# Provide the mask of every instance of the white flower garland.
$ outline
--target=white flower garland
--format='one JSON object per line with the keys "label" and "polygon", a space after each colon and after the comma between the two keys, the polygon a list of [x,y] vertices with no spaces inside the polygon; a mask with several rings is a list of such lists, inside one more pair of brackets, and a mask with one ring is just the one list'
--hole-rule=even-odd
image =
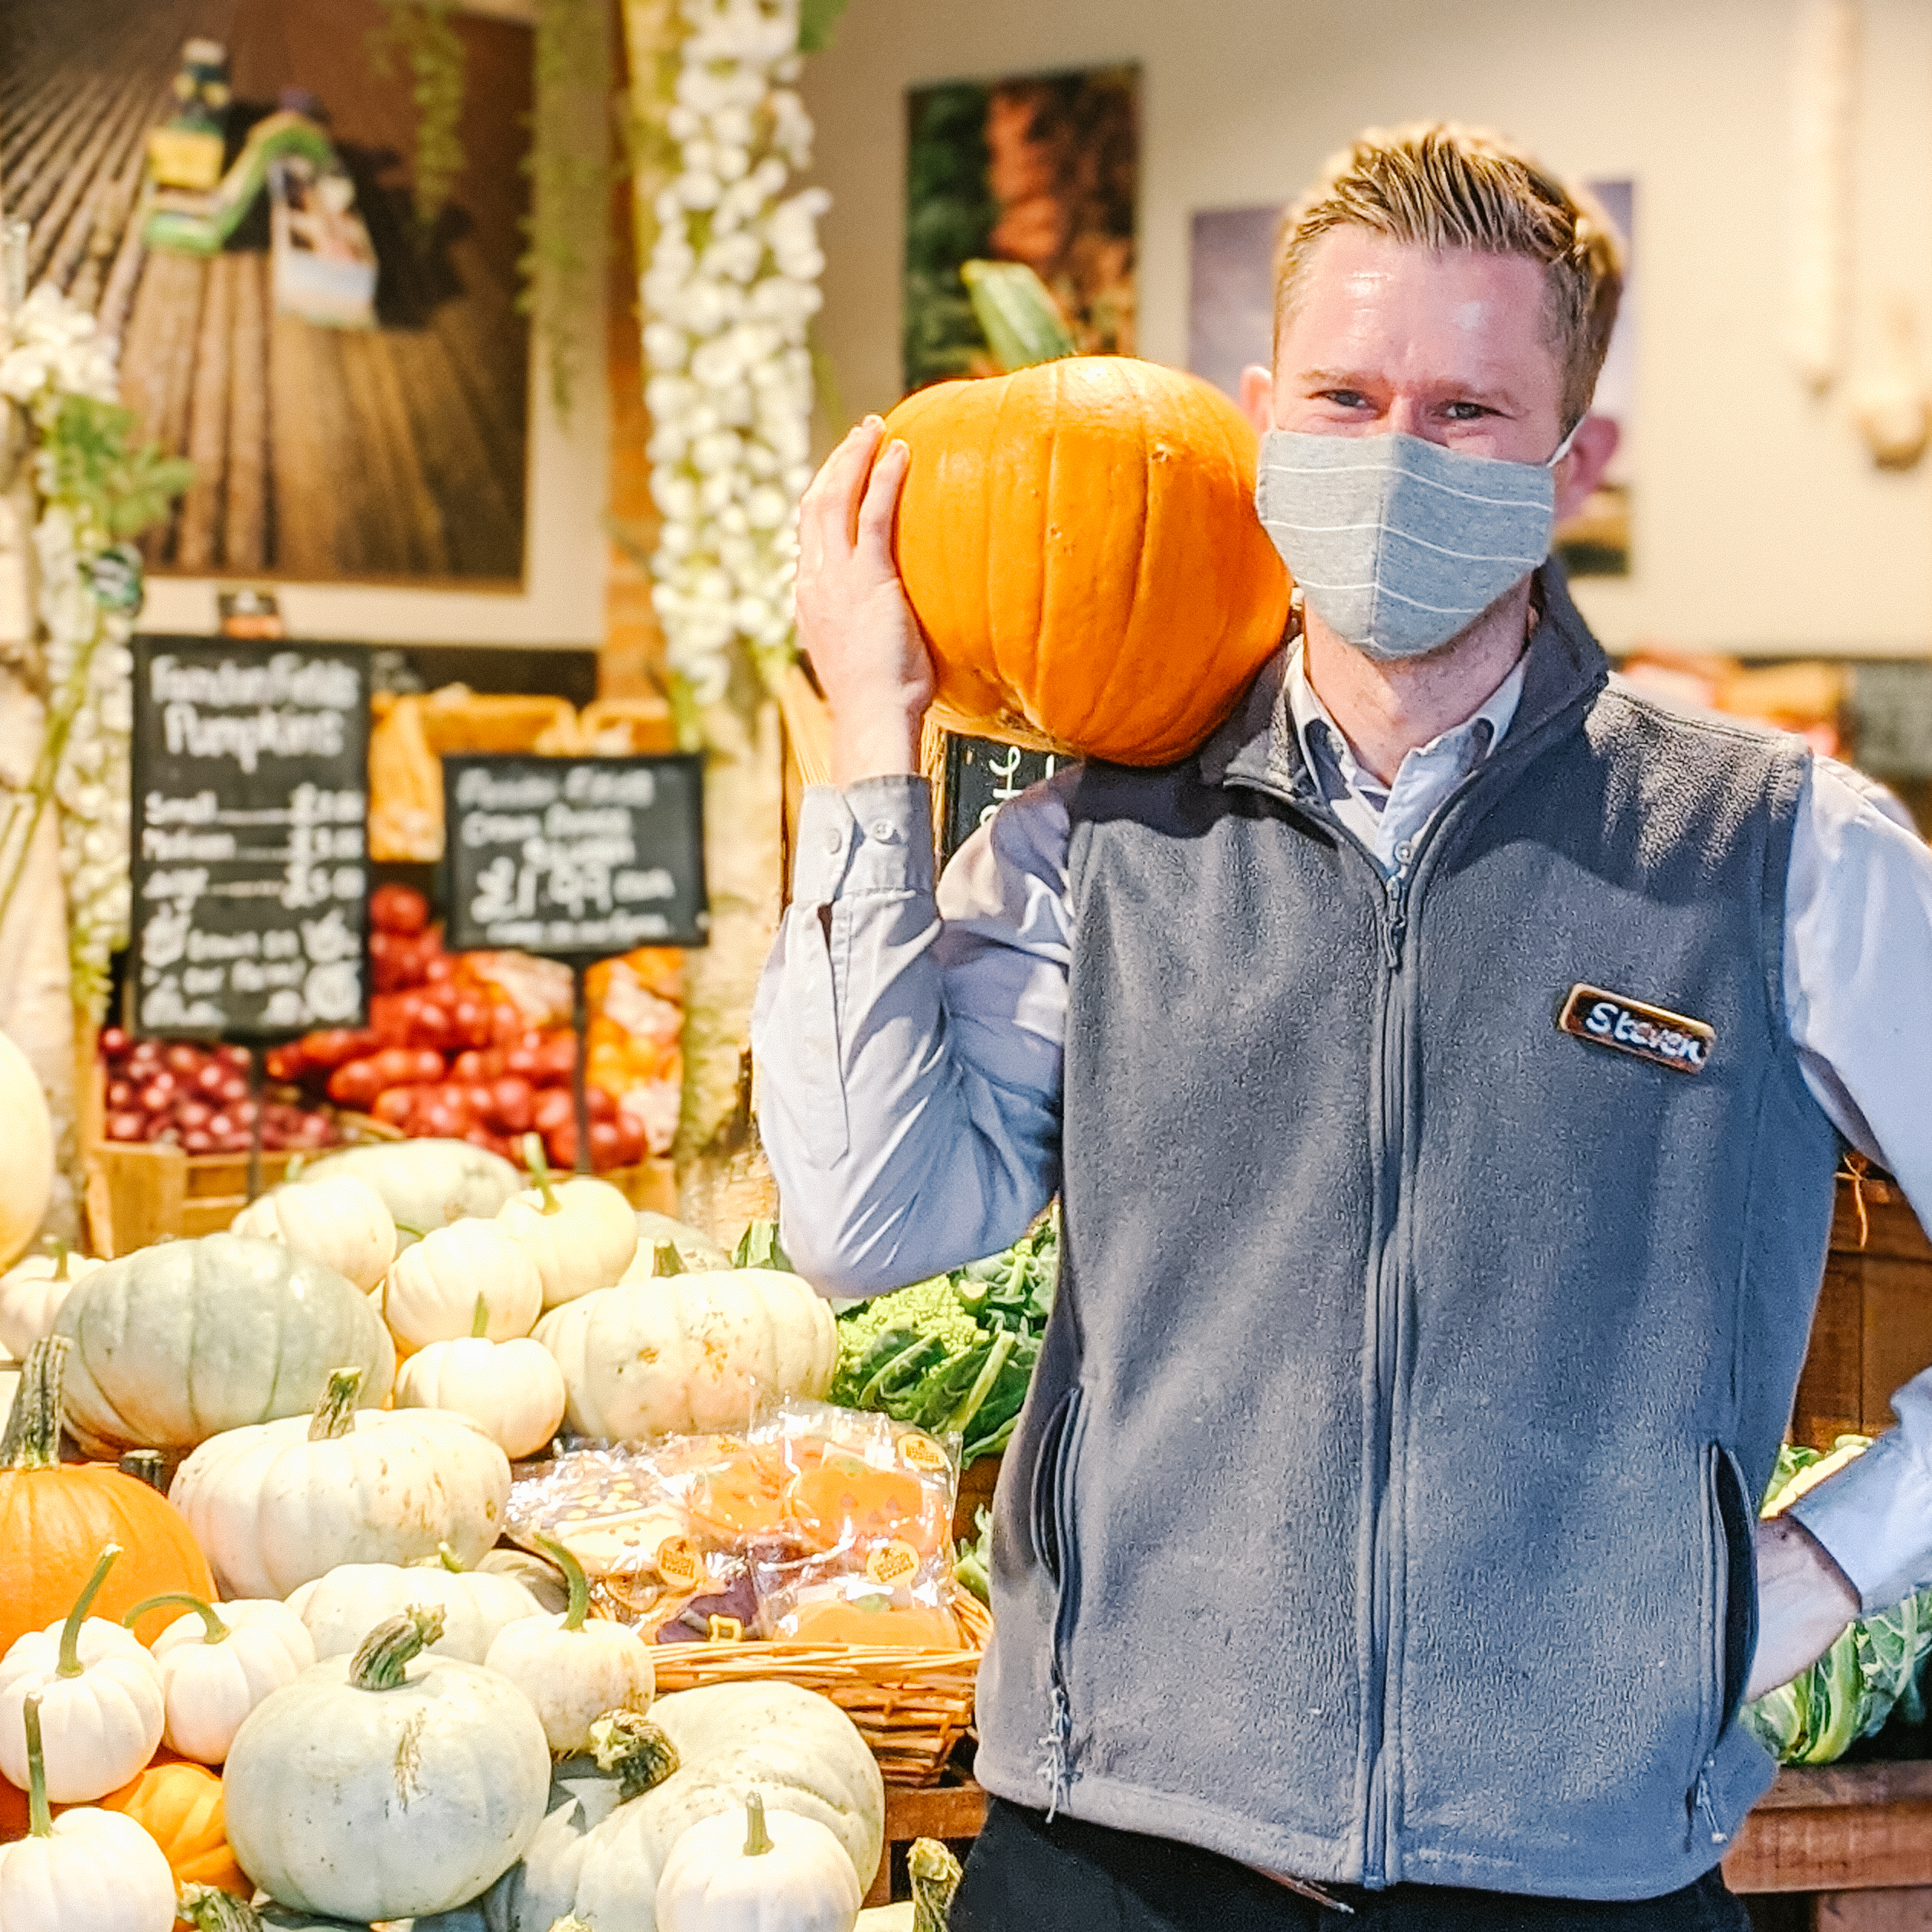
{"label": "white flower garland", "polygon": [[784,653],[791,635],[798,501],[809,478],[809,424],[814,386],[806,325],[821,304],[816,220],[830,202],[822,189],[785,191],[809,158],[812,123],[793,84],[800,72],[798,0],[678,0],[683,35],[667,130],[679,150],[679,171],[655,198],[658,233],[642,284],[652,493],[664,519],[653,566],[654,605],[666,633],[667,661],[701,706],[725,695],[734,641],[743,638],[756,657]]}
{"label": "white flower garland", "polygon": [[115,344],[96,335],[95,318],[44,284],[18,305],[0,341],[0,392],[26,411],[41,443],[35,462],[41,507],[34,530],[49,694],[46,730],[60,749],[52,792],[59,811],[62,867],[67,893],[70,957],[77,994],[97,1005],[105,992],[110,953],[127,940],[131,909],[129,756],[132,725],[132,611],[109,607],[95,594],[93,569],[114,543],[85,504],[62,498],[51,442],[62,403],[75,396],[118,404]]}

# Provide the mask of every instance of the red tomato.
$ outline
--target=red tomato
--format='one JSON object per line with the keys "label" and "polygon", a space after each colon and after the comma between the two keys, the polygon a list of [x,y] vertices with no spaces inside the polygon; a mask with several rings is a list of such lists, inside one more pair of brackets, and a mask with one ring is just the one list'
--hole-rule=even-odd
{"label": "red tomato", "polygon": [[549,1131],[544,1136],[547,1154],[553,1168],[566,1170],[574,1170],[576,1158],[577,1140],[575,1123],[573,1120],[564,1122]]}
{"label": "red tomato", "polygon": [[395,1079],[385,1079],[377,1064],[387,1056],[382,1054],[348,1061],[334,1071],[327,1085],[330,1098],[341,1105],[365,1108],[385,1087],[399,1083]]}
{"label": "red tomato", "polygon": [[489,1046],[491,1037],[490,1015],[486,1004],[472,997],[459,997],[452,1004],[450,1012],[452,1034],[456,1040],[466,1046],[479,1049]]}
{"label": "red tomato", "polygon": [[619,1137],[619,1166],[633,1166],[644,1159],[648,1151],[648,1141],[644,1128],[634,1116],[620,1108],[613,1124]]}
{"label": "red tomato", "polygon": [[586,1110],[591,1121],[607,1123],[612,1121],[618,1111],[615,1098],[607,1089],[594,1084],[586,1084]]}
{"label": "red tomato", "polygon": [[188,1100],[181,1103],[175,1111],[175,1117],[184,1128],[196,1128],[207,1127],[214,1116],[215,1109],[204,1101]]}
{"label": "red tomato", "polygon": [[414,1010],[411,1041],[417,1046],[433,1047],[443,1051],[458,1050],[467,1044],[452,1023],[450,1007],[432,994],[423,994]]}
{"label": "red tomato", "polygon": [[567,1030],[557,1030],[546,1034],[540,1052],[543,1071],[551,1078],[569,1080],[575,1067],[576,1043],[574,1033]]}
{"label": "red tomato", "polygon": [[249,1049],[238,1046],[226,1045],[216,1049],[214,1057],[224,1066],[246,1074],[250,1066],[252,1056]]}
{"label": "red tomato", "polygon": [[180,1144],[188,1153],[192,1154],[210,1153],[215,1150],[215,1138],[210,1129],[204,1128],[184,1131],[180,1137]]}
{"label": "red tomato", "polygon": [[116,1079],[108,1082],[106,1091],[106,1104],[109,1109],[119,1111],[127,1109],[134,1101],[136,1091],[132,1082],[125,1079]]}
{"label": "red tomato", "polygon": [[374,1052],[381,1043],[373,1032],[339,1029],[316,1032],[308,1036],[299,1043],[301,1052],[308,1066],[332,1069],[351,1059]]}
{"label": "red tomato", "polygon": [[421,932],[428,922],[429,909],[427,899],[419,891],[400,883],[388,883],[378,887],[370,899],[369,913],[372,925],[384,933],[411,935]]}
{"label": "red tomato", "polygon": [[497,1125],[505,1133],[516,1134],[528,1131],[534,1123],[534,1091],[527,1080],[515,1075],[505,1075],[494,1081],[491,1088],[492,1105],[490,1111]]}
{"label": "red tomato", "polygon": [[416,1104],[420,1089],[410,1086],[395,1086],[383,1089],[376,1095],[368,1110],[374,1119],[398,1129],[405,1127]]}
{"label": "red tomato", "polygon": [[410,1132],[419,1137],[443,1138],[462,1138],[473,1123],[460,1101],[439,1095],[426,1100],[413,1117]]}
{"label": "red tomato", "polygon": [[537,1082],[542,1079],[543,1070],[542,1056],[543,1036],[527,1032],[520,1035],[504,1050],[503,1062],[504,1072]]}
{"label": "red tomato", "polygon": [[171,1105],[176,1094],[176,1082],[173,1075],[164,1070],[155,1074],[140,1090],[137,1097],[140,1105],[151,1114],[165,1112]]}
{"label": "red tomato", "polygon": [[129,1036],[122,1028],[111,1026],[103,1029],[98,1037],[99,1050],[105,1056],[112,1058],[126,1052],[130,1045]]}
{"label": "red tomato", "polygon": [[622,1141],[616,1126],[609,1121],[594,1121],[589,1129],[592,1170],[602,1171],[622,1165]]}
{"label": "red tomato", "polygon": [[439,933],[425,935],[430,943],[420,955],[418,969],[424,982],[439,986],[452,980],[455,972],[455,961],[441,950]]}
{"label": "red tomato", "polygon": [[264,1072],[269,1079],[282,1082],[299,1079],[308,1064],[303,1043],[297,1042],[288,1046],[271,1049],[264,1057]]}
{"label": "red tomato", "polygon": [[127,1110],[112,1113],[105,1122],[108,1138],[122,1141],[140,1141],[145,1137],[146,1117],[139,1111]]}
{"label": "red tomato", "polygon": [[490,1026],[491,1044],[499,1046],[506,1046],[521,1036],[524,1030],[522,1016],[514,1004],[507,1000],[498,999],[490,1004]]}
{"label": "red tomato", "polygon": [[546,1088],[535,1096],[531,1123],[540,1134],[547,1135],[560,1126],[575,1124],[574,1095],[566,1088]]}

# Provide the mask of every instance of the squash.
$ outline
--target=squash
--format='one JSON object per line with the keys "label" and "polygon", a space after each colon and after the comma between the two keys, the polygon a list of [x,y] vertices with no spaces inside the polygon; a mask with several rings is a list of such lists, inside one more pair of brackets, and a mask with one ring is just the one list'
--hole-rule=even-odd
{"label": "squash", "polygon": [[446,1542],[462,1562],[473,1562],[495,1542],[510,1488],[510,1465],[501,1449],[465,1417],[442,1411],[356,1409],[361,1370],[349,1368],[334,1374],[312,1414],[233,1429],[204,1444],[180,1465],[169,1494],[207,1554],[224,1597],[285,1598],[302,1584],[348,1563],[397,1563],[433,1555]]}
{"label": "squash", "polygon": [[328,1154],[305,1168],[303,1185],[348,1174],[366,1183],[383,1198],[398,1229],[400,1245],[406,1245],[426,1232],[467,1216],[491,1218],[517,1192],[521,1183],[516,1167],[504,1157],[457,1139],[419,1139],[357,1146]]}
{"label": "squash", "polygon": [[389,1392],[395,1369],[393,1344],[367,1298],[335,1271],[281,1245],[223,1232],[152,1246],[108,1263],[77,1284],[57,1315],[54,1330],[76,1344],[66,1369],[65,1405],[68,1428],[89,1453],[113,1457],[129,1447],[191,1448],[223,1431],[309,1411],[325,1390],[331,1370],[348,1364],[361,1372],[361,1400],[378,1407]]}
{"label": "squash", "polygon": [[23,1362],[34,1343],[51,1333],[57,1314],[75,1281],[104,1265],[100,1260],[75,1254],[64,1242],[51,1242],[50,1252],[27,1256],[0,1278],[0,1353]]}
{"label": "squash", "polygon": [[0,1165],[0,1267],[8,1266],[24,1252],[39,1229],[51,1199],[54,1173],[54,1143],[51,1118],[40,1080],[24,1052],[4,1031],[0,1030],[0,1119],[7,1124],[6,1159]]}
{"label": "squash", "polygon": [[0,1773],[24,1789],[30,1785],[31,1747],[22,1713],[27,1700],[34,1699],[44,1739],[46,1790],[50,1800],[67,1803],[90,1802],[124,1784],[148,1762],[162,1740],[165,1717],[160,1671],[148,1653],[119,1624],[87,1615],[103,1580],[121,1552],[110,1543],[101,1552],[93,1574],[62,1622],[19,1637],[0,1662]]}
{"label": "squash", "polygon": [[553,1182],[538,1137],[525,1136],[536,1186],[517,1195],[498,1212],[498,1222],[527,1248],[541,1277],[543,1307],[548,1310],[617,1284],[639,1245],[636,1212],[621,1192],[609,1183],[585,1176]]}
{"label": "squash", "polygon": [[838,1839],[816,1819],[778,1812],[768,1819],[759,1792],[747,1796],[743,1816],[729,1812],[699,1820],[678,1838],[665,1862],[654,1897],[658,1932],[852,1932],[863,1898],[853,1865]]}
{"label": "squash", "polygon": [[[95,1600],[98,1614],[117,1620],[140,1600],[160,1592],[184,1591],[207,1597],[214,1594],[214,1579],[188,1523],[167,1500],[145,1483],[113,1467],[59,1461],[62,1371],[72,1344],[57,1336],[34,1345],[24,1366],[0,1451],[0,1654],[28,1630],[41,1629],[62,1617],[86,1581],[103,1545],[112,1542],[124,1551]],[[165,1626],[164,1612],[142,1617],[135,1626],[136,1637],[152,1637]]]}
{"label": "squash", "polygon": [[200,1764],[168,1761],[152,1765],[126,1785],[100,1800],[102,1809],[119,1812],[142,1827],[157,1843],[167,1859],[176,1888],[204,1885],[246,1898],[253,1895],[253,1885],[242,1872],[226,1839],[224,1790],[220,1779]]}
{"label": "squash", "polygon": [[532,1255],[501,1222],[470,1218],[432,1231],[398,1257],[383,1278],[381,1308],[400,1350],[406,1355],[437,1342],[472,1336],[474,1310],[480,1297],[488,1304],[488,1323],[484,1333],[494,1342],[527,1336],[543,1310],[543,1283]]}
{"label": "squash", "polygon": [[470,1337],[432,1343],[405,1361],[395,1386],[396,1406],[448,1410],[468,1416],[513,1460],[533,1456],[553,1440],[563,1418],[567,1397],[560,1369],[547,1348],[527,1336],[497,1343],[485,1338],[489,1311],[484,1296],[478,1296]]}
{"label": "squash", "polygon": [[933,720],[959,733],[1030,741],[1069,754],[1147,767],[1180,760],[1207,738],[1281,641],[1287,618],[1290,579],[1254,509],[1258,445],[1255,432],[1232,402],[1199,378],[1127,356],[1057,360],[999,377],[942,383],[907,397],[886,419],[884,438],[903,439],[912,452],[893,538],[899,573],[929,648],[938,681]]}
{"label": "squash", "polygon": [[568,1609],[570,1588],[559,1567],[538,1555],[508,1545],[500,1545],[482,1558],[475,1567],[478,1574],[492,1574],[511,1577],[527,1588],[542,1611],[554,1614]]}
{"label": "squash", "polygon": [[320,1262],[366,1291],[381,1279],[395,1257],[397,1235],[394,1222],[382,1196],[357,1176],[345,1173],[285,1185],[248,1204],[229,1223],[231,1233],[276,1242]]}
{"label": "squash", "polygon": [[319,1659],[353,1653],[374,1627],[414,1604],[435,1607],[442,1617],[439,1633],[429,1646],[439,1655],[481,1666],[503,1629],[543,1614],[534,1597],[517,1578],[496,1572],[449,1568],[437,1565],[348,1564],[302,1586],[289,1598],[286,1607],[301,1618]]}
{"label": "squash", "polygon": [[367,1921],[447,1911],[478,1896],[520,1856],[543,1820],[551,1762],[540,1723],[516,1687],[493,1673],[445,1658],[418,1656],[441,1632],[441,1611],[414,1609],[377,1626],[354,1656],[326,1660],[256,1707],[237,1735],[224,1776],[229,1839],[243,1868],[273,1897],[296,1908]]}
{"label": "squash", "polygon": [[0,1847],[0,1926],[25,1932],[169,1932],[175,1922],[175,1884],[167,1859],[148,1831],[122,1813],[87,1806],[68,1810],[56,1820],[51,1816],[44,1771],[41,1695],[25,1699],[21,1716],[31,1822],[26,1839]]}
{"label": "squash", "polygon": [[299,1614],[273,1598],[224,1602],[220,1610],[191,1594],[170,1593],[146,1601],[125,1620],[130,1623],[142,1611],[170,1604],[189,1606],[189,1614],[177,1619],[154,1640],[150,1650],[160,1669],[166,1715],[164,1743],[181,1757],[207,1765],[223,1763],[240,1723],[265,1696],[294,1679],[317,1660],[314,1646]]}
{"label": "squash", "polygon": [[540,1614],[507,1624],[495,1636],[484,1662],[517,1685],[537,1712],[553,1754],[578,1754],[590,1749],[592,1724],[599,1717],[615,1710],[648,1712],[656,1686],[651,1646],[627,1625],[604,1619],[586,1620],[589,1598],[586,1575],[575,1557],[560,1543],[541,1539],[566,1572],[571,1594],[563,1616]]}
{"label": "squash", "polygon": [[779,1270],[751,1268],[652,1277],[585,1297],[550,1312],[539,1325],[535,1335],[558,1358],[568,1393],[567,1425],[576,1433],[613,1441],[664,1433],[699,1433],[744,1428],[759,1400],[794,1396],[822,1398],[829,1388],[838,1356],[831,1310],[803,1279]]}
{"label": "squash", "polygon": [[655,1891],[674,1845],[700,1819],[726,1812],[742,1819],[746,1799],[757,1790],[769,1816],[780,1810],[814,1819],[830,1829],[851,1862],[862,1894],[876,1874],[884,1840],[884,1790],[877,1763],[850,1719],[830,1699],[780,1679],[713,1685],[659,1699],[648,1718],[621,1715],[599,1722],[596,1761],[570,1758],[556,1767],[549,1813],[523,1855],[481,1902],[489,1932],[548,1932],[556,1917],[573,1911],[603,1932],[652,1932]]}

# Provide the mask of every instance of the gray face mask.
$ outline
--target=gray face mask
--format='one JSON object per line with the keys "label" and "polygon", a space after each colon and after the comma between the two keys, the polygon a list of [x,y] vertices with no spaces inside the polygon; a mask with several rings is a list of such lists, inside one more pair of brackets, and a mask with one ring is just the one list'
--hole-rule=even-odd
{"label": "gray face mask", "polygon": [[1337,635],[1372,657],[1392,660],[1421,655],[1447,642],[1548,556],[1554,518],[1554,467],[1569,450],[1575,429],[1545,465],[1501,461],[1454,450],[1398,431],[1359,437],[1272,430],[1261,439],[1256,511],[1309,605]]}

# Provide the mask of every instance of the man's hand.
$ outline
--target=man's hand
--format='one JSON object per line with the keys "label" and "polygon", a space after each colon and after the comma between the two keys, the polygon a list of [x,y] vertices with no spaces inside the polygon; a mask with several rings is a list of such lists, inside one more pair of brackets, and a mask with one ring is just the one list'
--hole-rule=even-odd
{"label": "man's hand", "polygon": [[1745,1696],[1753,1700],[1790,1680],[1823,1653],[1859,1613],[1860,1602],[1851,1584],[1821,1545],[1795,1518],[1786,1516],[1761,1521],[1755,1532],[1755,1555],[1760,1601],[1760,1633]]}
{"label": "man's hand", "polygon": [[842,786],[866,777],[919,772],[921,724],[935,690],[932,666],[896,571],[891,550],[891,525],[910,459],[907,445],[896,439],[880,450],[883,423],[875,415],[850,432],[820,470],[801,500],[796,607],[798,635],[831,709],[833,782]]}

